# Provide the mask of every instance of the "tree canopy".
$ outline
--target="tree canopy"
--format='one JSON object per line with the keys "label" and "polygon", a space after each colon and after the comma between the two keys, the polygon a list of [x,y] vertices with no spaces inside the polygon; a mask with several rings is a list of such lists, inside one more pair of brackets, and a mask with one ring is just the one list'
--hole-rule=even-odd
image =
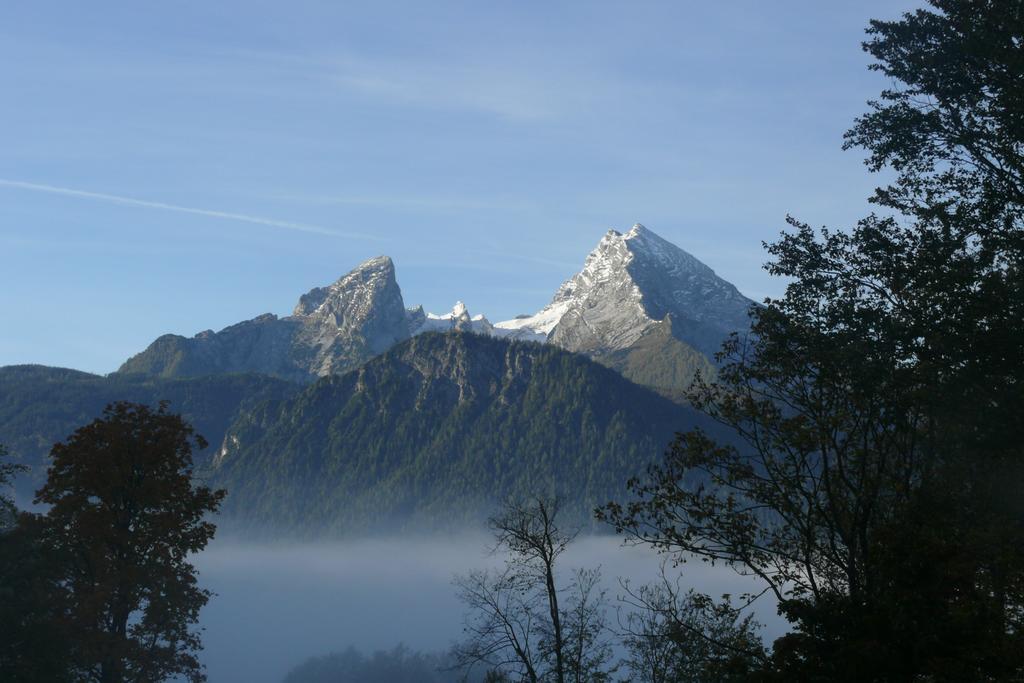
{"label": "tree canopy", "polygon": [[11,485],[17,473],[25,469],[19,463],[8,462],[9,452],[4,444],[0,444],[0,530],[14,521],[15,509],[14,503],[7,490]]}
{"label": "tree canopy", "polygon": [[[877,59],[875,66],[895,82],[847,134],[847,146],[865,148],[871,170],[892,169],[895,179],[872,197],[888,214],[868,216],[849,231],[817,230],[794,218],[778,242],[768,245],[770,273],[790,279],[784,296],[755,311],[752,335],[726,344],[719,378],[692,391],[692,402],[742,436],[746,444],[733,448],[696,431],[679,436],[663,464],[632,484],[637,501],[604,507],[602,515],[635,538],[675,553],[727,563],[761,578],[795,628],[775,644],[772,670],[780,679],[875,680],[991,680],[1020,674],[1024,667],[1021,614],[1024,607],[1024,509],[1021,504],[1024,384],[1024,239],[1022,177],[1024,166],[1024,17],[1020,1],[938,0],[892,22],[872,21],[864,48]],[[689,488],[699,472],[709,484]]]}
{"label": "tree canopy", "polygon": [[206,515],[216,511],[225,493],[192,482],[192,449],[207,445],[178,414],[169,413],[165,402],[156,408],[119,401],[108,406],[101,417],[82,427],[53,447],[47,481],[37,493],[35,502],[50,507],[45,515],[21,514],[15,531],[0,538],[5,550],[16,552],[0,565],[0,592],[15,591],[18,616],[4,625],[11,630],[8,642],[21,643],[10,658],[0,657],[0,671],[12,680],[38,680],[39,672],[60,661],[59,670],[48,670],[46,680],[94,681],[98,683],[155,682],[178,676],[194,681],[206,680],[196,654],[202,648],[198,632],[192,628],[211,593],[198,587],[195,569],[188,556],[205,548],[216,530]]}

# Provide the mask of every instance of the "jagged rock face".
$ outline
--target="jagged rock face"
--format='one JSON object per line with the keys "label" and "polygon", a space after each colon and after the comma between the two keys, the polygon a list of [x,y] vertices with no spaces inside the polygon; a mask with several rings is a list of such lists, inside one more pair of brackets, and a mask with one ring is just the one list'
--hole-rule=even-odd
{"label": "jagged rock face", "polygon": [[717,369],[711,358],[676,337],[673,331],[673,317],[670,313],[663,321],[649,326],[644,334],[629,347],[603,353],[595,358],[601,363],[616,370],[625,377],[638,384],[649,387],[676,401],[685,401],[687,391],[698,376],[706,380],[715,377]]}
{"label": "jagged rock face", "polygon": [[303,379],[304,374],[291,360],[291,347],[298,323],[268,313],[253,319],[232,325],[218,332],[207,330],[189,338],[179,335],[169,334],[161,336],[142,352],[128,359],[117,371],[121,374],[140,374],[161,377],[195,377],[212,374],[258,372],[293,380]]}
{"label": "jagged rock face", "polygon": [[609,231],[587,258],[583,269],[561,287],[553,299],[551,307],[564,307],[565,311],[550,336],[550,341],[570,350],[594,354],[630,347],[654,320],[645,310],[642,293],[627,269],[635,257],[620,233]]}
{"label": "jagged rock face", "polygon": [[631,347],[654,326],[662,324],[670,315],[672,335],[708,355],[712,355],[731,332],[748,328],[748,309],[753,303],[693,256],[638,224],[625,234],[610,230],[588,256],[583,269],[561,286],[549,305],[535,315],[497,324],[497,328],[519,338],[541,338],[573,351],[583,352],[596,357]]}
{"label": "jagged rock face", "polygon": [[119,369],[119,373],[139,373],[166,377],[245,372],[257,372],[300,381],[347,370],[380,353],[410,336],[405,308],[391,259],[383,256],[368,260],[331,285],[314,289],[301,297],[291,317],[281,318],[268,314],[229,327],[219,332],[205,331],[190,339],[177,335],[163,335],[140,354],[131,358]]}
{"label": "jagged rock face", "polygon": [[367,261],[328,287],[315,289],[302,296],[291,317],[302,322],[295,339],[299,348],[313,351],[308,365],[310,374],[321,376],[343,371],[358,362],[381,353],[409,336],[405,307],[401,292],[396,280],[394,266],[390,258],[383,256]]}
{"label": "jagged rock face", "polygon": [[119,372],[171,377],[240,372],[259,372],[298,381],[344,372],[381,353],[401,341],[425,332],[465,331],[500,337],[549,342],[569,350],[584,353],[672,395],[675,390],[649,378],[686,378],[707,370],[705,359],[713,356],[729,333],[747,329],[750,301],[700,261],[638,224],[625,234],[610,230],[587,258],[583,269],[560,287],[549,305],[538,313],[493,325],[482,315],[472,316],[460,301],[449,314],[426,314],[422,307],[406,310],[391,260],[383,256],[368,260],[330,286],[314,288],[300,297],[292,315],[281,319],[269,314],[215,332],[203,332],[190,339],[166,334],[123,365]]}
{"label": "jagged rock face", "polygon": [[746,330],[749,326],[749,311],[754,302],[745,297],[731,284],[716,275],[712,269],[688,253],[638,224],[623,238],[634,257],[626,267],[633,281],[642,293],[642,305],[650,319],[662,321],[670,314],[674,319],[672,329],[680,338],[708,354],[713,354],[719,350],[722,341],[731,333]]}

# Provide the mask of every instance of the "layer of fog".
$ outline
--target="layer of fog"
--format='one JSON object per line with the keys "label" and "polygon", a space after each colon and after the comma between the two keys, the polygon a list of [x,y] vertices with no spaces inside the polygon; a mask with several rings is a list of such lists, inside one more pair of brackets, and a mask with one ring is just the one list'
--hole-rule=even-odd
{"label": "layer of fog", "polygon": [[[460,637],[463,611],[452,584],[453,575],[501,562],[501,557],[488,554],[490,538],[483,534],[452,538],[383,539],[311,545],[246,544],[220,538],[194,560],[200,571],[200,583],[217,594],[202,612],[205,649],[203,656],[211,682],[241,680],[257,683],[280,681],[289,670],[308,658],[354,646],[366,652],[391,648],[400,643],[421,651],[443,651]],[[600,566],[613,602],[622,591],[616,580],[621,577],[637,584],[658,579],[662,558],[644,548],[622,548],[621,539],[607,536],[579,538],[565,555],[562,569]],[[681,584],[716,596],[726,593],[736,595],[757,588],[757,584],[727,568],[690,562],[671,572],[682,573]],[[773,604],[765,598],[754,607],[769,640],[781,633],[782,626]]]}

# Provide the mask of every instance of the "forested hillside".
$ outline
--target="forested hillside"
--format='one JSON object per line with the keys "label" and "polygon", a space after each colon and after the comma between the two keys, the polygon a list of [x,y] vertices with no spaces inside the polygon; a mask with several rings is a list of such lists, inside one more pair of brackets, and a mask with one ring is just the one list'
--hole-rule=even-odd
{"label": "forested hillside", "polygon": [[224,510],[229,522],[249,530],[276,527],[278,531],[348,533],[381,528],[444,527],[482,518],[482,513],[509,496],[555,495],[566,499],[566,514],[581,522],[589,522],[593,507],[623,494],[626,480],[660,456],[674,431],[708,423],[692,411],[622,378],[619,374],[584,357],[550,346],[457,333],[425,335],[409,340],[347,375],[325,378],[290,399],[269,402],[246,414],[228,432],[225,448],[216,458],[212,481],[230,491]]}
{"label": "forested hillside", "polygon": [[171,410],[182,414],[211,445],[196,457],[199,462],[207,461],[223,439],[224,432],[243,406],[252,405],[269,398],[282,398],[299,390],[298,385],[262,375],[223,375],[184,379],[166,379],[112,375],[107,377],[66,369],[32,365],[0,367],[0,442],[6,445],[18,461],[30,466],[31,471],[17,480],[17,489],[28,496],[45,477],[47,456],[53,444],[66,438],[73,430],[99,416],[106,405],[114,401],[129,401],[153,405],[162,400],[169,401]]}

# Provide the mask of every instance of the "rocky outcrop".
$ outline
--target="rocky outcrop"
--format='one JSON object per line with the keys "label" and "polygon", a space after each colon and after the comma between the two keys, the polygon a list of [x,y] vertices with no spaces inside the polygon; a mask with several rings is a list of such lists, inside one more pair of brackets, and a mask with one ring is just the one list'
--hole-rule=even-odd
{"label": "rocky outcrop", "polygon": [[672,316],[671,330],[674,337],[708,356],[713,355],[730,333],[748,329],[748,309],[753,303],[699,260],[638,223],[625,234],[611,229],[588,256],[582,270],[563,284],[548,305],[535,315],[497,323],[496,328],[514,337],[545,340],[567,349],[598,357],[631,347],[654,327]]}
{"label": "rocky outcrop", "polygon": [[332,284],[313,289],[301,296],[291,315],[281,318],[269,313],[215,332],[207,330],[191,338],[166,334],[124,364],[118,372],[165,377],[185,377],[227,373],[256,372],[299,381],[345,372],[384,352],[401,341],[421,333],[461,331],[513,339],[546,342],[587,355],[669,395],[678,395],[698,371],[705,375],[714,370],[711,358],[731,332],[747,330],[750,301],[696,258],[638,224],[624,234],[611,229],[587,257],[583,269],[560,287],[549,304],[536,314],[492,325],[484,315],[472,316],[461,301],[448,314],[429,314],[420,307],[406,310],[392,261],[386,255],[370,259]]}
{"label": "rocky outcrop", "polygon": [[391,258],[381,256],[367,261],[329,286],[316,288],[301,296],[291,316],[280,318],[272,314],[262,315],[215,332],[208,330],[189,338],[178,335],[165,335],[157,339],[143,352],[129,359],[117,372],[125,374],[143,374],[164,377],[184,377],[226,373],[255,372],[300,381],[308,381],[316,377],[345,371],[380,353],[410,336],[406,311]]}

